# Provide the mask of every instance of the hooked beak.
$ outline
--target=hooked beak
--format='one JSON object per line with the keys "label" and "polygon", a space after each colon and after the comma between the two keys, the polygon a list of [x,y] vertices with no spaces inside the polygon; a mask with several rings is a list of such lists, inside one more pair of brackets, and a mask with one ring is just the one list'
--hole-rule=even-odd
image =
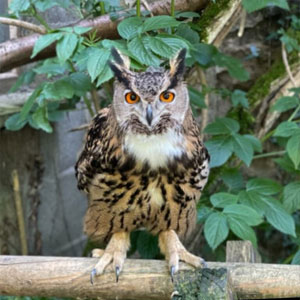
{"label": "hooked beak", "polygon": [[146,119],[149,125],[150,127],[151,125],[151,124],[153,117],[152,108],[151,104],[148,104],[146,110]]}

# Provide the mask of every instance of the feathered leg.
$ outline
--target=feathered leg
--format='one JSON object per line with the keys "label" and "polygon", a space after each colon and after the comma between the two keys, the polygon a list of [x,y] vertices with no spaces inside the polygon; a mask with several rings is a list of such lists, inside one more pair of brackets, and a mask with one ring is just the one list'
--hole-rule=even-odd
{"label": "feathered leg", "polygon": [[167,230],[159,233],[159,244],[161,251],[165,256],[168,262],[172,279],[174,274],[178,271],[179,265],[179,261],[183,261],[197,268],[205,267],[206,264],[203,258],[194,255],[187,251],[180,241],[177,235],[174,230]]}
{"label": "feathered leg", "polygon": [[101,275],[104,271],[107,266],[112,262],[115,272],[116,276],[116,281],[118,281],[118,278],[123,266],[130,243],[129,233],[125,232],[121,232],[117,233],[114,233],[111,238],[105,250],[98,249],[94,249],[93,253],[93,257],[101,257],[93,270],[92,269],[91,276],[91,282],[93,285],[95,276]]}

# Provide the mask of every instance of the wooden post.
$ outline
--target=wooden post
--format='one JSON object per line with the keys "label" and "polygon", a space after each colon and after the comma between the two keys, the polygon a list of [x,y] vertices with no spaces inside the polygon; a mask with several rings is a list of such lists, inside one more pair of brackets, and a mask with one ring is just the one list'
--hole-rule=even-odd
{"label": "wooden post", "polygon": [[[119,299],[168,300],[176,290],[171,280],[166,262],[159,260],[139,260],[127,259],[117,284],[115,280],[115,275],[110,267],[103,275],[96,278],[94,285],[91,285],[89,279],[91,270],[97,262],[96,258],[43,257],[28,256],[0,256],[0,295],[78,298]],[[240,299],[291,298],[300,296],[300,266],[294,265],[280,265],[249,263],[221,263],[209,262],[208,267],[212,273],[214,269],[226,268],[230,276],[233,291]],[[193,272],[195,270],[186,264],[180,264],[180,270]]]}
{"label": "wooden post", "polygon": [[257,250],[258,249],[255,249],[250,241],[227,241],[226,246],[226,262],[235,262],[256,263],[261,263],[261,258]]}

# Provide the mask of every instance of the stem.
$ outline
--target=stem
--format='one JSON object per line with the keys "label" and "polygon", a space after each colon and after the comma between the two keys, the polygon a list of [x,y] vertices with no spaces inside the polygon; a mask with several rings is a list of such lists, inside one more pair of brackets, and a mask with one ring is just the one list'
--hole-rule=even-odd
{"label": "stem", "polygon": [[84,96],[83,97],[84,101],[87,107],[91,117],[95,116],[94,115],[94,113],[92,109],[90,101],[87,97],[86,95]]}
{"label": "stem", "polygon": [[33,7],[34,17],[45,27],[48,32],[51,31],[53,30],[50,27],[47,23],[42,16],[39,15],[35,8],[36,7]]}
{"label": "stem", "polygon": [[171,0],[171,16],[174,17],[175,17],[175,0]]}
{"label": "stem", "polygon": [[103,1],[101,1],[100,4],[100,9],[101,9],[100,13],[101,15],[105,15],[106,11],[105,13],[105,5]]}
{"label": "stem", "polygon": [[292,114],[288,120],[288,121],[292,121],[295,116],[296,116],[300,109],[300,105],[298,105],[298,106]]}
{"label": "stem", "polygon": [[75,74],[76,70],[76,69],[73,63],[69,58],[67,61],[67,62],[69,65],[73,73],[74,72]]}
{"label": "stem", "polygon": [[282,155],[286,153],[286,151],[284,150],[280,151],[278,151],[266,153],[257,155],[254,156],[253,159],[258,159],[268,157]]}
{"label": "stem", "polygon": [[19,20],[10,18],[0,17],[0,23],[24,28],[40,34],[45,34],[47,33],[44,27],[33,24],[22,20]]}
{"label": "stem", "polygon": [[262,136],[261,142],[263,142],[270,138],[273,134],[274,134],[275,130],[273,130],[268,133],[263,137]]}
{"label": "stem", "polygon": [[140,0],[137,0],[136,3],[136,14],[138,18],[139,16],[140,18],[141,14],[140,8],[141,4]]}

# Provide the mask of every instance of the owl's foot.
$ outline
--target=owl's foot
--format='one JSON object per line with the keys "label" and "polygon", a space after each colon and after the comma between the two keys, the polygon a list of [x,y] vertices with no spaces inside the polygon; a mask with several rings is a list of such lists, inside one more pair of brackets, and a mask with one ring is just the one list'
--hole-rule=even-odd
{"label": "owl's foot", "polygon": [[160,232],[159,237],[159,245],[162,252],[165,256],[167,261],[168,261],[170,273],[173,282],[173,275],[178,271],[179,267],[179,261],[183,261],[195,267],[195,268],[199,268],[206,267],[206,263],[203,258],[194,255],[187,251],[180,241],[175,231],[171,230]]}
{"label": "owl's foot", "polygon": [[92,253],[93,257],[100,257],[99,261],[94,268],[91,273],[90,280],[93,285],[95,277],[102,274],[107,266],[112,262],[113,268],[115,270],[116,278],[117,283],[118,281],[119,275],[122,269],[126,256],[130,244],[129,233],[125,232],[120,232],[112,235],[112,236],[105,250],[99,249],[94,249]]}

